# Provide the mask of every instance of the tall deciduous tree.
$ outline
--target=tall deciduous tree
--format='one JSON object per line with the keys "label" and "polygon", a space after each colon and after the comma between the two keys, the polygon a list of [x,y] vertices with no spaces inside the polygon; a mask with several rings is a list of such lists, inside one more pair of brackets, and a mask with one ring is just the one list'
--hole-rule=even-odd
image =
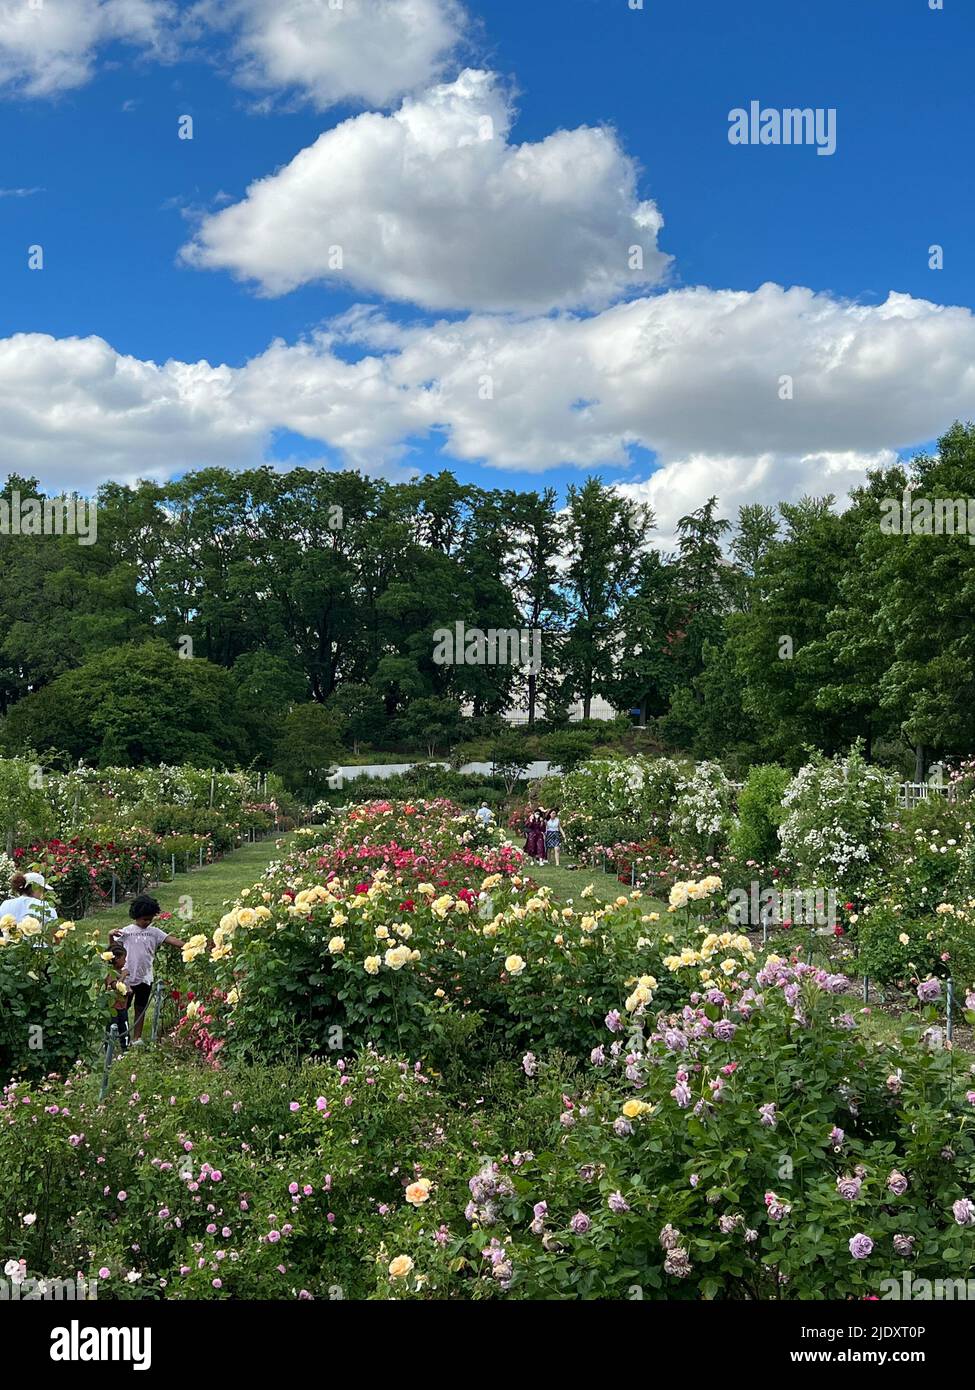
{"label": "tall deciduous tree", "polygon": [[655,521],[650,507],[632,501],[592,476],[579,488],[570,485],[565,519],[566,555],[565,581],[570,605],[570,623],[563,651],[563,672],[572,694],[582,699],[584,719],[590,717],[594,695],[611,692],[618,639],[619,611],[630,586],[636,566]]}

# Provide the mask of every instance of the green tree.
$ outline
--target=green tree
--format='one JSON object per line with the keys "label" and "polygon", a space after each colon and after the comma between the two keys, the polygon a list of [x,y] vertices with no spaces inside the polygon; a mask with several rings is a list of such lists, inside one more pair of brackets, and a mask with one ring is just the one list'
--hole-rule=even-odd
{"label": "green tree", "polygon": [[569,486],[565,522],[566,556],[565,580],[570,606],[570,624],[561,659],[567,687],[583,701],[583,718],[590,718],[593,696],[612,692],[615,650],[618,640],[618,616],[634,570],[654,523],[651,508],[629,500],[593,476],[580,488]]}
{"label": "green tree", "polygon": [[126,645],[97,655],[77,669],[63,674],[42,690],[21,700],[3,722],[4,745],[13,752],[35,747],[40,754],[52,749],[102,766],[188,763],[200,766],[229,766],[242,761],[246,753],[237,724],[233,685],[228,672],[200,658],[183,660],[162,641]]}
{"label": "green tree", "polygon": [[293,793],[311,799],[324,793],[341,752],[339,729],[335,714],[313,702],[295,706],[285,717],[275,746],[274,769]]}

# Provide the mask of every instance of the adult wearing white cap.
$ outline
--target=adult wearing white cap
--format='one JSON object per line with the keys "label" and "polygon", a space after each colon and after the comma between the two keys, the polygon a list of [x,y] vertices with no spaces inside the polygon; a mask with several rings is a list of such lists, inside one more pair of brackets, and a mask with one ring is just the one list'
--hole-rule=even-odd
{"label": "adult wearing white cap", "polygon": [[25,874],[18,872],[11,877],[10,890],[12,895],[0,904],[0,919],[9,915],[19,924],[25,917],[30,916],[42,922],[48,922],[56,920],[58,916],[57,909],[43,901],[44,894],[50,888],[42,874],[35,872]]}

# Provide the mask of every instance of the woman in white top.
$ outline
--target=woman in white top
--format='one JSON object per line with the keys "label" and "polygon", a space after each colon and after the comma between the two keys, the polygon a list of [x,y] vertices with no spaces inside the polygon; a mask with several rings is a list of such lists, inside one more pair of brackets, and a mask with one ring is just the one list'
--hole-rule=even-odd
{"label": "woman in white top", "polygon": [[43,894],[49,887],[41,874],[33,872],[25,875],[17,871],[12,877],[10,885],[11,896],[0,904],[0,919],[9,915],[18,923],[28,916],[35,918],[43,923],[56,920],[58,916],[57,909],[43,901]]}
{"label": "woman in white top", "polygon": [[560,862],[560,850],[562,842],[561,827],[559,816],[559,808],[554,808],[549,813],[545,829],[545,848],[548,853],[554,853],[555,864],[558,868]]}

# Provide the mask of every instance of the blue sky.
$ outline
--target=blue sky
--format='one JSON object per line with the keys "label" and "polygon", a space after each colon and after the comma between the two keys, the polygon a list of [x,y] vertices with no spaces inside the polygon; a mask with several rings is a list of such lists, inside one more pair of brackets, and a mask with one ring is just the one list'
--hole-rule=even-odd
{"label": "blue sky", "polygon": [[[518,112],[508,142],[535,144],[557,131],[606,126],[614,130],[620,156],[636,161],[638,199],[652,200],[664,221],[656,246],[674,260],[657,283],[615,294],[602,304],[531,306],[534,320],[568,313],[583,319],[624,300],[692,289],[754,292],[767,281],[874,308],[896,294],[966,308],[973,306],[971,153],[975,145],[970,63],[975,46],[975,10],[963,0],[945,0],[945,10],[931,12],[927,0],[748,0],[650,0],[636,13],[620,0],[467,0],[464,36],[427,80],[403,89],[415,96],[437,80],[449,82],[466,66],[495,72]],[[212,363],[242,369],[277,339],[293,346],[355,305],[372,304],[394,324],[460,323],[483,306],[435,308],[328,280],[268,296],[224,268],[196,269],[177,259],[204,216],[241,203],[251,182],[284,166],[326,131],[365,112],[390,113],[400,104],[342,100],[324,109],[292,90],[265,89],[265,105],[234,79],[238,61],[223,30],[202,26],[163,56],[108,40],[91,46],[88,80],[38,96],[13,71],[5,90],[0,212],[0,337],[44,333],[57,340],[96,336],[118,353],[146,362]],[[659,448],[676,468],[689,453],[714,454],[715,439],[696,440],[642,418],[634,427],[613,423],[617,443],[600,463],[598,441],[590,441],[570,463],[556,455],[519,465],[518,448],[473,458],[471,446],[444,453],[441,429],[426,438],[413,426],[388,453],[391,468],[453,466],[460,476],[487,485],[565,485],[595,468],[609,478],[644,480]],[[737,148],[728,143],[728,112],[755,99],[770,107],[831,107],[837,110],[838,152],[825,159],[810,148]],[[795,445],[729,418],[727,453],[736,457],[844,450],[844,436],[798,432]],[[337,461],[350,457],[338,442],[262,417],[263,443],[248,442],[239,462],[253,462],[254,450]],[[926,442],[871,428],[868,413],[886,409],[880,395],[848,426],[850,450],[867,455]],[[193,434],[180,429],[173,440],[172,472],[214,459],[207,443],[194,457]],[[970,399],[972,387],[962,362],[942,401],[950,413]],[[43,419],[23,450],[41,466],[56,442]],[[723,409],[720,367],[702,382],[698,410]],[[895,430],[947,426],[937,400]],[[110,450],[102,476],[130,476],[140,471],[137,442],[130,463]],[[935,345],[913,370],[937,372],[944,348]],[[44,245],[44,272],[27,270],[27,246]],[[194,117],[194,139],[177,140],[177,122],[184,113]],[[928,246],[944,245],[945,270],[928,269]],[[67,419],[79,403],[74,387],[64,400]],[[233,461],[233,447],[220,439],[219,461]],[[344,356],[356,362],[368,348],[351,345]],[[898,362],[889,390],[904,389]],[[368,466],[383,469],[381,442]],[[795,482],[783,463],[783,490]],[[905,354],[919,350],[913,329]],[[57,363],[48,383],[59,390]]]}

